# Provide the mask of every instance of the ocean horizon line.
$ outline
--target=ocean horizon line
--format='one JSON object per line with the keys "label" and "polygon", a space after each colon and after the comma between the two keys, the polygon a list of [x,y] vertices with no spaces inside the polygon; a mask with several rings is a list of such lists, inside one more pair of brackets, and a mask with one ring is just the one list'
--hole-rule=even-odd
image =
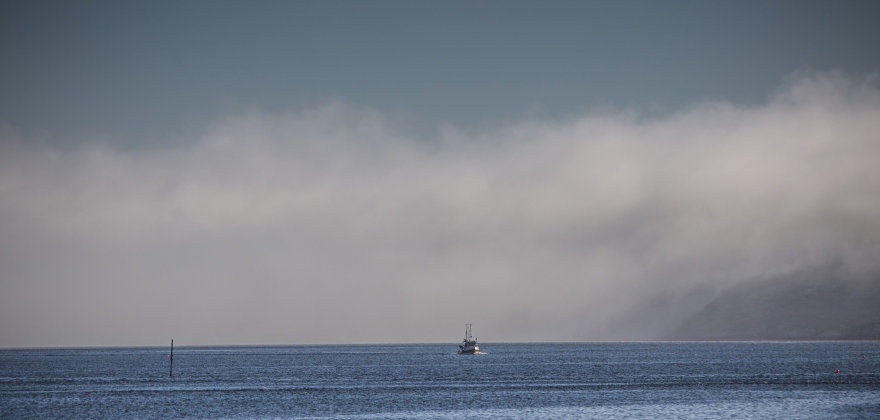
{"label": "ocean horizon line", "polygon": [[[578,341],[500,341],[496,342],[486,341],[481,342],[481,345],[549,345],[582,344],[642,344],[731,343],[816,343],[839,342],[876,342],[880,341],[876,339],[818,339],[800,340],[796,339],[786,340],[777,339],[775,340],[600,340]],[[402,346],[415,346],[446,345],[454,346],[458,342],[450,341],[448,342],[398,342],[338,343],[301,343],[277,344],[175,344],[174,348],[224,348],[309,347],[325,347]],[[59,346],[0,346],[0,351],[11,350],[77,350],[100,349],[161,349],[170,347],[170,343],[165,345],[111,345]]]}

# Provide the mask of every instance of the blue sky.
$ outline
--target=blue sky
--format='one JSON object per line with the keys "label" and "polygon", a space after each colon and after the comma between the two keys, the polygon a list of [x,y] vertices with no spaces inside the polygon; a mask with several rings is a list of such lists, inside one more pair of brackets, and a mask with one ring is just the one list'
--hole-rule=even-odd
{"label": "blue sky", "polygon": [[596,108],[635,109],[642,115],[665,115],[701,101],[722,100],[740,104],[762,104],[792,71],[839,69],[860,76],[880,68],[876,44],[880,31],[874,19],[880,10],[876,2],[778,1],[465,2],[387,1],[369,2],[67,2],[10,2],[0,4],[0,122],[21,132],[27,140],[70,145],[98,139],[121,145],[149,146],[184,141],[218,119],[250,110],[269,112],[310,109],[336,100],[376,110],[401,120],[417,134],[430,137],[440,125],[449,124],[464,128],[491,126],[528,116],[567,118]]}
{"label": "blue sky", "polygon": [[725,289],[744,282],[832,267],[854,280],[880,272],[880,60],[878,2],[212,2],[2,2],[0,15],[0,347],[150,345],[243,344],[457,342],[463,323],[472,323],[483,341],[660,340]]}

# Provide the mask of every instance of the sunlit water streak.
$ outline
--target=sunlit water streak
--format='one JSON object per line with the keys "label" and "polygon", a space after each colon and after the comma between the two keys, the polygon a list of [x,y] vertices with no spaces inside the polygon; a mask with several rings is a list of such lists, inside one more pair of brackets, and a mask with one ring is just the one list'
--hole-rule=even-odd
{"label": "sunlit water streak", "polygon": [[482,344],[484,355],[456,355],[454,345],[375,345],[260,347],[176,347],[174,353],[174,378],[168,377],[168,348],[44,349],[0,350],[0,418],[220,418],[243,419],[310,418],[370,419],[381,418],[699,418],[728,417],[751,418],[875,418],[880,415],[880,341],[853,342],[657,343]]}

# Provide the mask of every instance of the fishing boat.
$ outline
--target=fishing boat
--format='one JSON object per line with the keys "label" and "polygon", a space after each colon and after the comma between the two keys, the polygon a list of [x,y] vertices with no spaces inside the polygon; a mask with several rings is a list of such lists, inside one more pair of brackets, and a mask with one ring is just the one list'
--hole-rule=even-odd
{"label": "fishing boat", "polygon": [[466,324],[466,330],[464,339],[461,345],[459,345],[459,349],[458,354],[472,354],[479,353],[479,349],[476,338],[472,336],[471,332],[471,328],[472,324]]}

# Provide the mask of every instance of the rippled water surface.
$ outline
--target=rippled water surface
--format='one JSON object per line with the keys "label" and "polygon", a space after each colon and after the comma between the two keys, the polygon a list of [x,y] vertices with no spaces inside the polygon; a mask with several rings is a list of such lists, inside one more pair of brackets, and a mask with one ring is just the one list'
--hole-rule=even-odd
{"label": "rippled water surface", "polygon": [[427,345],[301,346],[279,347],[177,347],[174,351],[174,378],[169,378],[167,348],[52,349],[0,350],[0,418],[219,418],[242,419],[309,418],[766,418],[880,418],[880,341],[855,342],[490,344],[481,342],[482,355],[455,355],[456,344]]}

